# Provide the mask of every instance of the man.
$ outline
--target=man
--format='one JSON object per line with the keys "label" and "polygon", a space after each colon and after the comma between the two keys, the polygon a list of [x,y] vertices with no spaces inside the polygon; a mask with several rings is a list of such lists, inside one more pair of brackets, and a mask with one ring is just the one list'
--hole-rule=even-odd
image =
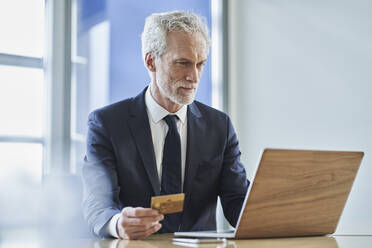
{"label": "man", "polygon": [[[88,121],[87,152],[82,173],[84,188],[83,208],[85,217],[96,235],[103,236],[111,236],[124,239],[138,239],[156,232],[166,232],[200,230],[211,230],[216,228],[215,212],[217,196],[220,196],[225,216],[231,224],[235,226],[249,184],[244,168],[240,162],[240,154],[237,137],[227,115],[194,100],[200,77],[209,52],[209,40],[207,27],[196,14],[179,11],[151,15],[147,18],[142,36],[142,51],[145,64],[151,78],[151,84],[136,97],[122,101],[92,112]],[[185,192],[184,211],[180,214],[163,215],[150,208],[151,196],[171,194]]]}

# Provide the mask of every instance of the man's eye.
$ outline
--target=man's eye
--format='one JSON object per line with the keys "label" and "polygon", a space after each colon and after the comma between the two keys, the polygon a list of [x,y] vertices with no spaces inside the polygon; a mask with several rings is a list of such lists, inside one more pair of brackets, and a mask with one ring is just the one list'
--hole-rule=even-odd
{"label": "man's eye", "polygon": [[186,61],[178,61],[177,63],[181,65],[186,65],[189,63]]}

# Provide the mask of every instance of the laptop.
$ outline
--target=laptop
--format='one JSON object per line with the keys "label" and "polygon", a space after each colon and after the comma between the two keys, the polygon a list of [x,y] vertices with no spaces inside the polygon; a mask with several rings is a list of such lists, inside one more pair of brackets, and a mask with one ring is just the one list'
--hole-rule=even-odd
{"label": "laptop", "polygon": [[175,237],[200,237],[233,238],[237,239],[250,238],[284,237],[325,235],[334,233],[343,210],[364,154],[363,152],[332,151],[302,150],[264,149],[254,179],[247,192],[235,230],[226,232],[208,231],[186,232],[174,232]]}

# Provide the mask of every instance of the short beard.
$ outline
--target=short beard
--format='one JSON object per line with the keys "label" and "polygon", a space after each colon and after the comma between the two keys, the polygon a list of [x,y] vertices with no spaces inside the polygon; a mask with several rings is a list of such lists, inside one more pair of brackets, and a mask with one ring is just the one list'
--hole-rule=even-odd
{"label": "short beard", "polygon": [[[173,102],[179,105],[187,105],[191,104],[194,100],[196,94],[197,88],[197,83],[189,84],[191,83],[185,83],[181,81],[176,82],[172,83],[171,87],[168,86],[170,85],[161,80],[158,80],[158,87],[161,93]],[[188,97],[184,100],[183,97],[177,96],[177,89],[180,87],[191,87],[195,89],[195,90],[192,96]],[[174,96],[172,93],[172,89],[176,89]],[[164,86],[166,87],[164,89],[163,85]]]}

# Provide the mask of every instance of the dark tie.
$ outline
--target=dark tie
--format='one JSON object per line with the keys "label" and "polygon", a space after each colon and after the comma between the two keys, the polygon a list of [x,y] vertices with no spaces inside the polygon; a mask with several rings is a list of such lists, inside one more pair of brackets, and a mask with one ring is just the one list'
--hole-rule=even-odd
{"label": "dark tie", "polygon": [[[178,118],[176,115],[169,115],[164,118],[168,126],[168,131],[165,140],[163,152],[162,168],[161,191],[161,195],[165,195],[172,194],[181,193],[181,185],[182,181],[181,172],[181,147],[180,136],[178,132],[176,123]],[[170,214],[166,215],[162,223],[163,225],[162,232],[173,232],[178,231],[181,219],[181,214],[177,214]]]}

